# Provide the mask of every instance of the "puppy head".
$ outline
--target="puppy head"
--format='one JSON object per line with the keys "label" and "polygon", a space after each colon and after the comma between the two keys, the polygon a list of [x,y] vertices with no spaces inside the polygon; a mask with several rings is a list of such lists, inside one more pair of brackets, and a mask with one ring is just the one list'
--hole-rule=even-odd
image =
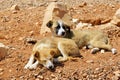
{"label": "puppy head", "polygon": [[39,61],[39,63],[43,65],[45,67],[51,70],[55,69],[54,68],[53,60],[54,52],[51,50],[43,50],[39,51],[36,51],[34,55],[35,59]]}
{"label": "puppy head", "polygon": [[65,37],[67,33],[70,33],[70,26],[69,26],[62,21],[63,20],[54,21],[50,20],[46,25],[49,29],[50,27],[51,33],[52,31],[53,36],[64,37]]}

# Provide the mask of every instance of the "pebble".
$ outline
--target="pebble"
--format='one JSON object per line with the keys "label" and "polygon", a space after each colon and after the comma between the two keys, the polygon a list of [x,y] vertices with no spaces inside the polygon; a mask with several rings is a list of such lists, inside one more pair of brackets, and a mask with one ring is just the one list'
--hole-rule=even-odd
{"label": "pebble", "polygon": [[0,70],[0,72],[3,72],[4,71],[1,67]]}
{"label": "pebble", "polygon": [[103,68],[96,68],[94,73],[97,74],[103,72]]}
{"label": "pebble", "polygon": [[10,72],[12,72],[11,68],[9,71]]}
{"label": "pebble", "polygon": [[0,69],[0,75],[2,75],[4,70],[1,68]]}
{"label": "pebble", "polygon": [[3,16],[1,22],[9,22],[10,20],[8,16]]}
{"label": "pebble", "polygon": [[29,43],[34,44],[38,41],[37,40],[32,38],[26,38],[25,41],[25,43]]}
{"label": "pebble", "polygon": [[50,77],[55,78],[55,75],[53,74],[50,75],[52,76]]}
{"label": "pebble", "polygon": [[83,7],[87,5],[87,4],[88,3],[84,2],[80,4],[79,7]]}
{"label": "pebble", "polygon": [[45,78],[41,75],[40,75],[36,77],[39,77],[37,78],[43,79]]}
{"label": "pebble", "polygon": [[119,71],[112,72],[115,74],[115,76],[120,77],[120,71]]}
{"label": "pebble", "polygon": [[92,60],[88,60],[85,62],[90,63],[94,63],[94,61]]}
{"label": "pebble", "polygon": [[37,80],[41,80],[38,78],[34,79]]}
{"label": "pebble", "polygon": [[8,53],[8,47],[6,46],[2,43],[0,43],[0,59],[1,61],[4,57],[5,59],[5,57]]}
{"label": "pebble", "polygon": [[11,9],[12,10],[20,10],[19,6],[16,4],[12,6]]}

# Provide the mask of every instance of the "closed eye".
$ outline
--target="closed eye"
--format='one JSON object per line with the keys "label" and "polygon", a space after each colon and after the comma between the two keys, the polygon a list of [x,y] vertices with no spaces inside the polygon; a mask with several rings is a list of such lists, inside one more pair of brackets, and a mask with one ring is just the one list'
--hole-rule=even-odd
{"label": "closed eye", "polygon": [[60,29],[60,28],[59,24],[56,28],[56,29]]}
{"label": "closed eye", "polygon": [[65,30],[65,26],[61,27]]}

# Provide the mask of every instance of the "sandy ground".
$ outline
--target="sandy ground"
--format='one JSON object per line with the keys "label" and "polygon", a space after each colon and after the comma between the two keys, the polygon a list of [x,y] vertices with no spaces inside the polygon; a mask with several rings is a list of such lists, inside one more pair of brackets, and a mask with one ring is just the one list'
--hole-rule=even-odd
{"label": "sandy ground", "polygon": [[[111,20],[115,12],[119,7],[120,9],[120,1],[118,0],[69,0],[71,1],[66,0],[62,1],[62,0],[33,0],[0,0],[0,42],[5,44],[5,45],[9,46],[9,51],[8,55],[4,59],[0,61],[0,80],[120,80],[120,28],[118,27],[112,27],[104,29],[102,30],[105,32],[109,35],[110,41],[113,46],[118,50],[118,53],[114,55],[110,52],[106,52],[102,55],[99,51],[97,54],[90,54],[90,50],[82,49],[80,51],[84,58],[77,59],[76,61],[69,61],[56,65],[56,67],[55,71],[52,71],[48,70],[40,65],[38,66],[36,70],[25,70],[24,67],[28,60],[32,51],[33,44],[27,44],[26,41],[27,38],[33,38],[37,40],[38,40],[44,37],[40,34],[40,27],[42,23],[44,12],[48,3],[52,1],[63,2],[66,4],[68,4],[70,9],[69,10],[71,14],[74,18],[78,18],[85,22],[99,24],[101,25],[103,23],[107,20]],[[10,10],[10,7],[14,4],[18,4],[20,7],[20,11],[14,12]],[[95,29],[100,29],[100,27],[92,27]],[[99,23],[95,23],[99,18],[100,22]],[[50,36],[52,35],[47,35]]]}

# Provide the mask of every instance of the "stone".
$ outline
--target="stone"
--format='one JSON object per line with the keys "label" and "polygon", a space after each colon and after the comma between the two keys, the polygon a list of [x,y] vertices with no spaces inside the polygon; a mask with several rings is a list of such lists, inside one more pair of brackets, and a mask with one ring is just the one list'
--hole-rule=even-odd
{"label": "stone", "polygon": [[36,39],[30,38],[26,38],[24,42],[25,43],[34,44],[38,41]]}
{"label": "stone", "polygon": [[112,72],[115,74],[115,76],[120,77],[120,71],[119,71]]}
{"label": "stone", "polygon": [[94,63],[94,61],[92,60],[88,60],[85,62],[90,63]]}
{"label": "stone", "polygon": [[8,53],[8,47],[6,46],[2,43],[0,43],[0,59],[1,61],[4,57],[5,59],[5,57]]}
{"label": "stone", "polygon": [[87,5],[87,3],[85,2],[81,2],[83,3],[79,4],[79,7],[83,7]]}
{"label": "stone", "polygon": [[2,73],[4,71],[1,67],[0,69],[0,73]]}
{"label": "stone", "polygon": [[43,79],[45,78],[41,75],[37,76],[39,79]]}
{"label": "stone", "polygon": [[114,15],[111,21],[111,23],[120,27],[120,8],[119,8]]}
{"label": "stone", "polygon": [[88,28],[90,28],[91,27],[92,29],[92,24],[88,23],[85,23],[81,22],[77,24],[75,29],[79,29],[87,27]]}
{"label": "stone", "polygon": [[19,6],[16,4],[12,6],[11,9],[11,10],[15,11],[18,10],[16,11],[20,10]]}

